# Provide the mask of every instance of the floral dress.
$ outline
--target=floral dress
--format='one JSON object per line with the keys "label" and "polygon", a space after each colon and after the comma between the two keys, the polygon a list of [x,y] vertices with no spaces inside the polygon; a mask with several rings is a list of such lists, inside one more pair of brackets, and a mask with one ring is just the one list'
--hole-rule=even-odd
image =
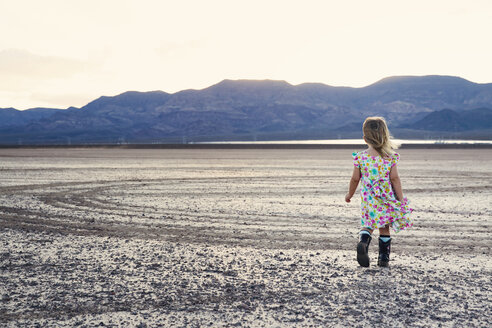
{"label": "floral dress", "polygon": [[352,153],[354,161],[354,166],[360,169],[361,175],[361,185],[360,189],[361,195],[361,226],[372,229],[381,228],[389,224],[395,232],[411,227],[413,224],[409,216],[413,210],[409,206],[409,200],[405,197],[402,201],[398,201],[390,181],[390,171],[392,167],[396,165],[400,158],[399,154],[395,153],[390,157],[386,158],[379,156],[372,156],[368,154],[367,150]]}

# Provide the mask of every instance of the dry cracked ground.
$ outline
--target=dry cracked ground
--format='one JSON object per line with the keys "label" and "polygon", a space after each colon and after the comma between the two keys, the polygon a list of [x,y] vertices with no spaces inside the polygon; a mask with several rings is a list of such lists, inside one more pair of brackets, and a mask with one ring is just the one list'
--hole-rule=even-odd
{"label": "dry cracked ground", "polygon": [[376,267],[377,242],[370,247],[371,268],[359,268],[355,257],[359,218],[358,197],[346,205],[344,197],[352,168],[351,150],[309,149],[256,150],[178,149],[169,150],[117,149],[0,149],[0,325],[8,327],[94,327],[370,327],[486,327],[492,320],[491,252],[492,210],[492,150],[401,150],[400,172],[405,193],[414,208],[415,228],[394,235],[390,268]]}

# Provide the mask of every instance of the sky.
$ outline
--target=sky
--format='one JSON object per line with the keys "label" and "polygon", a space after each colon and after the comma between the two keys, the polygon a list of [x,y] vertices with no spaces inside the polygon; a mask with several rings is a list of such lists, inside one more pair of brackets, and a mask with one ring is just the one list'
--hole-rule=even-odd
{"label": "sky", "polygon": [[176,0],[172,1],[130,0],[0,0],[0,108],[9,107],[24,109],[35,107],[66,108],[70,106],[80,107],[103,95],[112,96],[129,90],[140,91],[160,90],[171,93],[186,89],[202,89],[226,79],[265,79],[284,80],[292,84],[318,82],[336,86],[363,87],[388,76],[403,75],[454,75],[479,83],[492,83],[492,44],[489,39],[492,28],[492,1],[488,0],[344,0],[306,0],[300,1],[280,0]]}

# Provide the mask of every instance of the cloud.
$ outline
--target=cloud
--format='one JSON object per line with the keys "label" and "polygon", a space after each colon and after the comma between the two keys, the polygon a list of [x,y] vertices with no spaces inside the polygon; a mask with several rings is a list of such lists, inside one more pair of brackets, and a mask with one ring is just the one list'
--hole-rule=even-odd
{"label": "cloud", "polygon": [[207,44],[206,40],[182,40],[180,41],[173,41],[161,42],[159,46],[155,48],[155,52],[160,56],[165,57],[179,57],[186,56],[192,54],[198,50],[205,47]]}
{"label": "cloud", "polygon": [[73,106],[79,107],[86,104],[100,96],[99,94],[79,93],[57,93],[53,94],[49,93],[41,93],[35,92],[31,93],[29,99],[34,103],[45,104],[48,106],[64,107]]}
{"label": "cloud", "polygon": [[58,108],[66,108],[70,106],[81,107],[91,101],[99,97],[99,94],[79,93],[68,93],[64,92],[58,93],[48,92],[34,92],[29,90],[21,91],[10,91],[0,90],[0,100],[1,98],[0,108],[12,107],[21,110],[37,107]]}
{"label": "cloud", "polygon": [[86,61],[60,56],[49,56],[36,54],[24,49],[6,49],[0,51],[0,107],[14,107],[20,109],[42,106],[47,107],[56,107],[81,106],[91,100],[98,92],[88,89],[96,71],[101,67],[102,62],[93,59]]}
{"label": "cloud", "polygon": [[0,52],[0,79],[4,80],[10,78],[14,79],[25,78],[39,80],[44,80],[52,78],[66,78],[87,69],[88,64],[82,61],[76,59],[53,56],[46,56],[34,54],[26,50],[20,49],[5,49]]}

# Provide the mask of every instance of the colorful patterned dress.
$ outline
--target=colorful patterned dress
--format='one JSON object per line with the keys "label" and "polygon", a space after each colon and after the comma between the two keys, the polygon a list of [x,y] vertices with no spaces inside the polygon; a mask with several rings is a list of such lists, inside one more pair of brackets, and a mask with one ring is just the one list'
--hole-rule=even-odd
{"label": "colorful patterned dress", "polygon": [[409,200],[405,197],[401,202],[396,199],[394,191],[390,181],[390,171],[393,166],[396,165],[400,158],[399,154],[395,153],[390,157],[386,158],[379,156],[372,156],[368,154],[367,150],[352,153],[354,160],[354,165],[360,169],[361,175],[361,184],[360,188],[361,196],[361,226],[373,229],[381,228],[390,223],[392,228],[396,232],[411,227],[413,224],[410,218],[410,214],[414,210],[409,207]]}

